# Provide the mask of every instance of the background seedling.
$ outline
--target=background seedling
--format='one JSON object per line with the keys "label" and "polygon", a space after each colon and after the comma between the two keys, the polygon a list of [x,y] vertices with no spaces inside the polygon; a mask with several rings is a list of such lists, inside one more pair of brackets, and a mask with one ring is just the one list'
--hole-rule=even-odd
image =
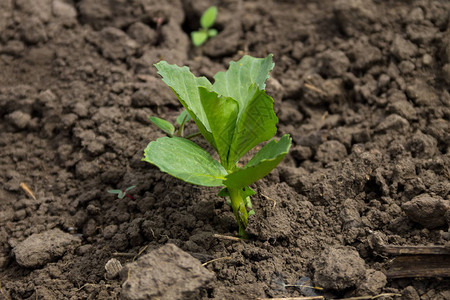
{"label": "background seedling", "polygon": [[217,7],[211,6],[205,11],[201,17],[200,22],[201,28],[197,31],[191,32],[191,36],[193,44],[198,47],[205,43],[208,39],[217,35],[217,29],[211,28],[215,21],[217,16]]}
{"label": "background seedling", "polygon": [[205,77],[195,77],[187,67],[179,67],[162,61],[155,65],[164,82],[170,86],[186,110],[178,119],[180,126],[185,123],[188,115],[193,119],[202,135],[218,154],[220,162],[214,160],[207,151],[188,139],[174,136],[174,129],[163,122],[157,121],[170,135],[149,143],[145,151],[143,160],[159,167],[161,171],[190,183],[205,186],[222,186],[219,195],[227,198],[232,209],[239,227],[239,236],[247,237],[245,230],[248,223],[248,216],[254,214],[250,197],[256,193],[248,186],[262,178],[278,165],[288,152],[291,145],[291,138],[286,134],[277,141],[273,140],[262,147],[244,167],[238,167],[239,160],[248,152],[259,144],[272,138],[276,134],[278,121],[273,108],[273,99],[265,93],[265,82],[274,66],[271,54],[265,58],[256,58],[245,56],[237,62],[231,62],[228,71],[215,74],[213,84]]}
{"label": "background seedling", "polygon": [[134,200],[134,197],[127,193],[130,191],[130,190],[135,188],[137,186],[131,186],[123,190],[116,189],[108,190],[108,193],[115,194],[117,194],[117,196],[119,199],[123,199],[125,196],[131,199],[132,200]]}

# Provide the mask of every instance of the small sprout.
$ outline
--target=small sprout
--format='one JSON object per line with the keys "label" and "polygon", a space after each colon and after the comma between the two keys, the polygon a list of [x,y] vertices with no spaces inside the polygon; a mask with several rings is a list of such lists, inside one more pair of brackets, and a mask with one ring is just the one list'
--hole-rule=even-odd
{"label": "small sprout", "polygon": [[134,200],[134,197],[133,197],[127,192],[134,188],[137,186],[131,186],[123,190],[116,189],[108,190],[108,193],[115,194],[119,195],[118,196],[118,199],[123,199],[125,196],[131,199],[132,200]]}
{"label": "small sprout", "polygon": [[195,46],[198,47],[205,43],[208,38],[215,37],[218,33],[216,29],[210,28],[214,23],[216,19],[217,15],[217,6],[211,6],[204,12],[200,20],[201,28],[197,31],[193,31],[191,34],[192,41]]}
{"label": "small sprout", "polygon": [[183,110],[177,118],[176,120],[178,124],[179,125],[181,126],[191,119],[191,118],[188,112],[186,111],[188,110]]}
{"label": "small sprout", "polygon": [[179,125],[179,128],[177,132],[177,136],[182,137],[184,136],[184,127],[185,125],[191,118],[187,110],[183,110],[177,118],[177,120],[176,120]]}
{"label": "small sprout", "polygon": [[[186,110],[183,110],[177,118],[176,121],[178,123],[179,127],[177,131],[175,133],[175,126],[173,125],[169,122],[163,119],[156,117],[152,116],[148,118],[150,121],[164,132],[170,137],[174,136],[175,135],[179,137],[184,137],[184,127],[186,124],[191,118],[189,114]],[[199,132],[198,132],[186,137],[187,139],[191,138],[200,134]]]}
{"label": "small sprout", "polygon": [[[273,138],[277,131],[278,119],[275,114],[273,106],[274,101],[265,91],[265,82],[274,66],[271,54],[265,58],[257,58],[245,56],[237,62],[231,62],[228,71],[216,73],[214,84],[204,77],[195,77],[187,67],[180,67],[161,61],[155,65],[166,84],[170,86],[188,113],[176,119],[181,128],[189,117],[193,119],[204,138],[216,151],[220,161],[215,160],[207,151],[188,139],[195,134],[183,138],[178,136],[163,137],[149,143],[144,152],[144,160],[156,166],[162,171],[191,184],[222,187],[218,195],[227,199],[234,213],[239,229],[239,236],[247,238],[246,228],[248,223],[248,216],[254,214],[250,197],[256,193],[249,186],[270,173],[282,160],[289,151],[292,139],[286,134],[278,140],[272,140],[261,148],[245,166],[238,167],[239,160],[259,144]],[[177,135],[182,135],[182,130]]]}
{"label": "small sprout", "polygon": [[157,117],[151,116],[150,115],[149,120],[163,131],[169,136],[173,136],[175,131],[175,127],[172,124],[165,120]]}

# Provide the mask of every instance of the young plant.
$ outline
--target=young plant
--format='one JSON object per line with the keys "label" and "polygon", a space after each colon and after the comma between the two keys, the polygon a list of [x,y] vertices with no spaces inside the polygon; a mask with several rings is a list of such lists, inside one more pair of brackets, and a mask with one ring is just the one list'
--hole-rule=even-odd
{"label": "young plant", "polygon": [[211,27],[214,23],[216,19],[217,15],[217,7],[211,6],[205,11],[201,17],[200,22],[201,28],[197,31],[191,32],[191,36],[193,44],[198,47],[205,43],[207,39],[213,37],[217,35],[217,30]]}
{"label": "young plant", "polygon": [[114,189],[110,190],[108,190],[108,193],[115,194],[117,194],[118,199],[123,199],[125,196],[132,200],[134,200],[134,197],[127,193],[130,191],[130,190],[135,188],[137,186],[131,186],[123,190]]}
{"label": "young plant", "polygon": [[[185,125],[191,118],[189,114],[186,110],[183,110],[177,118],[176,121],[177,122],[179,127],[177,131],[175,133],[175,126],[173,125],[169,122],[163,119],[154,116],[150,116],[149,119],[150,121],[164,132],[170,137],[174,136],[175,135],[179,137],[184,137],[184,127]],[[197,132],[186,137],[186,138],[190,138],[199,135],[199,132]]]}
{"label": "young plant", "polygon": [[273,99],[265,93],[265,82],[274,66],[271,54],[265,58],[256,58],[245,56],[237,62],[231,62],[228,71],[215,74],[213,85],[206,77],[195,77],[187,67],[180,67],[161,61],[155,65],[164,82],[170,86],[206,140],[217,152],[220,162],[214,159],[207,151],[188,139],[174,136],[163,137],[149,143],[145,151],[143,160],[157,166],[160,170],[189,183],[205,186],[222,186],[218,196],[224,196],[229,200],[238,225],[240,236],[246,237],[246,229],[248,222],[248,215],[253,213],[250,198],[255,192],[248,186],[262,178],[278,165],[288,152],[291,145],[291,139],[288,134],[281,137],[279,141],[273,140],[261,148],[245,166],[239,167],[238,162],[248,152],[262,142],[269,140],[276,134],[278,121],[273,108]]}

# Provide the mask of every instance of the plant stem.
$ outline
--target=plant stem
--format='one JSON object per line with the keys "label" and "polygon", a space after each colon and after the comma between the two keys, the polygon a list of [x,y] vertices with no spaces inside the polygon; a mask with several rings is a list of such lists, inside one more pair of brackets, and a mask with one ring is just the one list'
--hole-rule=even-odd
{"label": "plant stem", "polygon": [[125,194],[125,196],[132,200],[135,200],[135,198],[129,194]]}
{"label": "plant stem", "polygon": [[183,137],[184,135],[184,128],[188,115],[185,115],[185,116],[182,121],[177,132],[177,136],[179,137]]}
{"label": "plant stem", "polygon": [[243,238],[248,238],[248,236],[245,230],[247,226],[248,220],[248,214],[247,209],[243,200],[241,191],[239,189],[229,188],[228,187],[228,191],[230,196],[232,209],[239,227],[239,235]]}

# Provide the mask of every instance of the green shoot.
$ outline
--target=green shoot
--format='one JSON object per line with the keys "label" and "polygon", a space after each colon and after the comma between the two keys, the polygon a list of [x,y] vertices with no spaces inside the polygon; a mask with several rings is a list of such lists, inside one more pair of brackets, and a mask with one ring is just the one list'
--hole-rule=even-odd
{"label": "green shoot", "polygon": [[[189,114],[186,110],[183,110],[177,118],[176,121],[177,122],[179,127],[177,131],[175,133],[175,126],[173,125],[169,122],[163,119],[157,117],[151,116],[149,118],[150,121],[169,136],[170,137],[174,136],[175,135],[179,137],[184,137],[184,127],[186,124],[191,118]],[[196,136],[200,134],[200,131],[185,137],[189,139]]]}
{"label": "green shoot", "polygon": [[217,30],[211,27],[214,23],[216,19],[217,15],[217,7],[211,6],[205,11],[201,17],[200,22],[201,28],[197,31],[191,32],[191,36],[193,44],[198,47],[205,43],[208,39],[217,35],[218,34]]}
{"label": "green shoot", "polygon": [[273,99],[265,93],[265,82],[274,66],[271,55],[265,58],[256,58],[245,56],[237,62],[231,62],[228,71],[215,74],[213,84],[204,77],[195,77],[187,67],[180,67],[161,61],[155,65],[164,82],[170,86],[186,110],[185,116],[180,115],[177,121],[180,125],[185,123],[188,115],[195,122],[201,134],[217,153],[220,161],[213,159],[209,153],[190,140],[172,134],[150,142],[145,150],[143,160],[157,166],[160,170],[189,183],[204,186],[218,186],[222,187],[218,195],[226,198],[232,209],[239,227],[239,236],[247,237],[246,229],[248,222],[248,216],[254,214],[250,197],[256,193],[249,186],[265,176],[280,163],[291,147],[291,138],[287,135],[282,136],[278,141],[272,140],[260,149],[244,167],[238,167],[238,163],[241,158],[260,143],[272,139],[276,133],[278,120],[273,109]]}
{"label": "green shoot", "polygon": [[118,199],[123,199],[125,196],[132,200],[136,200],[129,194],[128,195],[128,191],[135,188],[137,186],[131,186],[123,190],[114,189],[110,190],[108,190],[108,193],[115,194],[117,194]]}
{"label": "green shoot", "polygon": [[150,115],[149,119],[152,123],[158,127],[163,131],[169,136],[173,136],[175,131],[175,127],[169,122],[163,119],[157,117],[151,116]]}

